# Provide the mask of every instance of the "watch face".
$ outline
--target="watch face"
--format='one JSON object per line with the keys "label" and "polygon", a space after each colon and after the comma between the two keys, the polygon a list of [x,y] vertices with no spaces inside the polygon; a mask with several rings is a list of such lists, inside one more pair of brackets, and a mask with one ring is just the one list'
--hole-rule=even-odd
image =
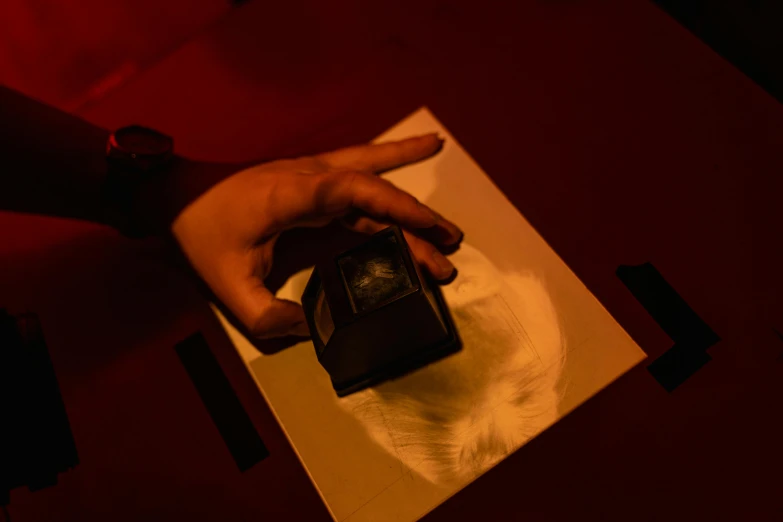
{"label": "watch face", "polygon": [[127,153],[138,156],[157,156],[164,155],[172,151],[173,144],[173,140],[169,137],[154,130],[139,126],[130,126],[117,130],[113,136],[114,146]]}

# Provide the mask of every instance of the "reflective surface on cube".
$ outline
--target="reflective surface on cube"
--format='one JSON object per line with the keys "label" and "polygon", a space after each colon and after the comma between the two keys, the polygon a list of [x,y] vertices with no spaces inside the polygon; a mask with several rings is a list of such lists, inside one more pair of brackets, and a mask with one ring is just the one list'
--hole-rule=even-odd
{"label": "reflective surface on cube", "polygon": [[382,304],[410,292],[414,288],[400,252],[400,246],[393,235],[386,235],[369,242],[349,252],[338,259],[338,263],[350,300],[354,313],[360,313],[373,309]]}
{"label": "reflective surface on cube", "polygon": [[334,322],[332,318],[331,311],[322,287],[319,287],[316,299],[314,314],[316,330],[322,342],[326,345],[334,331],[335,327]]}

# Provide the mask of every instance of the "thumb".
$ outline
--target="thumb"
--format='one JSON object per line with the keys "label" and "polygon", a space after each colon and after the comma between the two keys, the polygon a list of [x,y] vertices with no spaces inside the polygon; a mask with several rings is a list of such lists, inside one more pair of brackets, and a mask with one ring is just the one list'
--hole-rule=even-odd
{"label": "thumb", "polygon": [[267,339],[292,335],[305,337],[310,335],[303,309],[300,305],[292,301],[276,298],[257,277],[242,281],[236,280],[228,280],[221,293],[223,302],[248,331],[251,336],[260,339]]}
{"label": "thumb", "polygon": [[310,332],[301,305],[290,300],[278,299],[265,290],[271,297],[268,303],[259,300],[254,316],[248,325],[251,335],[259,339],[276,338],[291,335],[295,336],[310,337]]}

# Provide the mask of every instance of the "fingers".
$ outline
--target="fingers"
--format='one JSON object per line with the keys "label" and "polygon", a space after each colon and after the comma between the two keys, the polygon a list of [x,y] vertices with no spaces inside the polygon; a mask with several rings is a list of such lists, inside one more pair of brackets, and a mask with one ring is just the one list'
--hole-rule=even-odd
{"label": "fingers", "polygon": [[379,172],[399,167],[406,164],[422,160],[438,152],[444,143],[435,133],[399,141],[350,147],[319,155],[315,157],[331,168],[338,169],[365,170]]}
{"label": "fingers", "polygon": [[286,182],[278,185],[275,197],[270,200],[264,209],[277,220],[277,228],[282,229],[310,224],[341,217],[357,209],[382,222],[393,222],[412,230],[441,245],[456,245],[463,235],[457,226],[388,181],[366,172],[334,172],[313,176],[288,177]]}
{"label": "fingers", "polygon": [[421,264],[425,266],[432,276],[439,280],[444,280],[449,278],[453,273],[455,269],[454,265],[431,243],[409,232],[405,232],[405,236],[409,246],[415,257]]}
{"label": "fingers", "polygon": [[[415,259],[426,268],[429,273],[438,280],[444,280],[449,278],[454,271],[454,267],[450,261],[430,242],[404,229],[404,234],[409,247]],[[382,230],[388,226],[365,216],[360,216],[355,218],[343,220],[343,224],[347,227],[358,232],[368,234],[373,234]]]}
{"label": "fingers", "polygon": [[427,228],[435,226],[442,219],[426,206],[421,204],[411,195],[399,189],[389,182],[371,174],[355,172],[334,172],[313,176],[306,175],[290,176],[276,185],[274,197],[269,198],[264,210],[275,222],[275,229],[281,230],[327,217],[335,218],[340,217],[355,209],[359,209],[383,221],[393,221],[409,228]]}
{"label": "fingers", "polygon": [[463,235],[456,225],[447,220],[406,192],[398,188],[388,181],[369,174],[342,175],[338,173],[329,175],[323,189],[326,200],[331,200],[342,215],[356,209],[361,210],[380,222],[393,222],[426,235],[443,245],[457,244]]}
{"label": "fingers", "polygon": [[443,216],[436,212],[435,213],[438,219],[436,226],[426,229],[417,231],[417,234],[433,243],[444,246],[456,246],[461,242],[464,235],[461,229],[457,225],[443,217]]}

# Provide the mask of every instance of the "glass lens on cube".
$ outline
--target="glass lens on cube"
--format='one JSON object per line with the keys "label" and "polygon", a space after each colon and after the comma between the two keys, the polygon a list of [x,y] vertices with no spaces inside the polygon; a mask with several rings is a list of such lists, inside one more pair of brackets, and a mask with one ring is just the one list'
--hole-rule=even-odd
{"label": "glass lens on cube", "polygon": [[330,340],[335,328],[329,305],[325,298],[325,294],[322,287],[319,286],[316,298],[314,313],[315,324],[317,332],[324,345]]}
{"label": "glass lens on cube", "polygon": [[414,287],[405,265],[399,243],[394,235],[381,236],[361,246],[339,258],[338,264],[347,288],[354,314],[372,309],[385,302],[407,293]]}

